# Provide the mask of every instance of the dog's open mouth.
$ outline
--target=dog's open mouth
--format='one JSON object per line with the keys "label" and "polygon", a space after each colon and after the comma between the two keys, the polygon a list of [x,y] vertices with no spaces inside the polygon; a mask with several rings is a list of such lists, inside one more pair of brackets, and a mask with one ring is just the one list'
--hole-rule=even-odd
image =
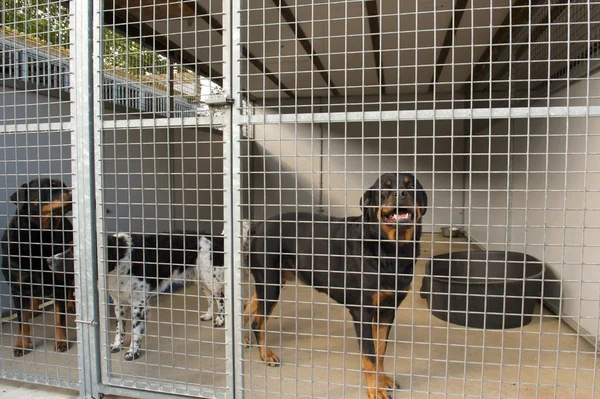
{"label": "dog's open mouth", "polygon": [[413,223],[413,211],[409,209],[401,208],[388,212],[382,212],[381,217],[381,222],[388,224],[397,224],[395,223],[404,224]]}

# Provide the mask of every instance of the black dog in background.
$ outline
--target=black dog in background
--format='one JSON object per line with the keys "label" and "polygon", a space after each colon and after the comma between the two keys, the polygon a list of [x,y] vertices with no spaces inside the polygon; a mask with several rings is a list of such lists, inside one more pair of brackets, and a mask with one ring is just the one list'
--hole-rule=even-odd
{"label": "black dog in background", "polygon": [[346,218],[339,218],[307,213],[288,213],[276,216],[252,227],[250,235],[249,266],[255,281],[255,292],[246,305],[244,313],[244,326],[252,316],[252,328],[258,342],[260,357],[270,366],[279,365],[279,359],[266,345],[266,321],[279,299],[281,288],[287,281],[297,278],[347,307],[353,319],[362,354],[362,369],[366,379],[367,394],[370,399],[390,398],[389,391],[400,386],[394,379],[384,374],[384,360],[389,332],[394,323],[397,308],[405,298],[412,282],[414,265],[420,253],[421,219],[427,209],[427,196],[421,185],[411,173],[389,173],[381,176],[364,194],[361,200],[363,215]]}
{"label": "black dog in background", "polygon": [[65,216],[72,208],[72,192],[60,180],[47,178],[33,180],[22,185],[9,199],[17,205],[17,210],[2,238],[2,269],[4,276],[10,287],[19,326],[19,331],[14,350],[14,356],[22,356],[33,349],[31,330],[32,312],[38,310],[41,298],[54,298],[55,306],[56,338],[55,347],[56,351],[63,352],[68,349],[66,326],[67,301],[70,312],[74,312],[73,294],[74,290],[74,275],[66,273],[55,273],[47,266],[46,258],[67,250],[73,239],[73,225]]}

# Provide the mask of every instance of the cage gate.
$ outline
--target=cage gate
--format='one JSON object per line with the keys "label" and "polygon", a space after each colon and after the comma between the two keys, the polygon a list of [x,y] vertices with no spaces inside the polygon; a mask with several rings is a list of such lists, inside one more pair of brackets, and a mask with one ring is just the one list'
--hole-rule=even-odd
{"label": "cage gate", "polygon": [[600,5],[592,1],[446,0],[394,2],[273,0],[250,2],[202,0],[72,2],[6,0],[1,12],[2,190],[3,265],[1,378],[78,390],[81,397],[273,397],[369,398],[506,397],[598,397],[597,344],[599,325],[598,271],[598,162]]}

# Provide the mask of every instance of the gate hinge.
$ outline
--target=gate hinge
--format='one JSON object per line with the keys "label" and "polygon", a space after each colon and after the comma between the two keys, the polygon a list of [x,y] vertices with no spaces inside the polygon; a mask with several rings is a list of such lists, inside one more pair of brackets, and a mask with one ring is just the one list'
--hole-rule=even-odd
{"label": "gate hinge", "polygon": [[234,98],[230,96],[223,94],[218,94],[216,95],[211,95],[207,96],[205,100],[205,104],[211,106],[221,106],[229,104],[229,105],[234,104]]}

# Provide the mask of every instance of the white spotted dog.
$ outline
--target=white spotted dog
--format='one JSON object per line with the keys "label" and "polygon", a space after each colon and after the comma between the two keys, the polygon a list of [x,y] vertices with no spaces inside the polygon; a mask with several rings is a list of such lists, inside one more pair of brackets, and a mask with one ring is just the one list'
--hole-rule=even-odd
{"label": "white spotted dog", "polygon": [[[180,232],[171,234],[164,233],[154,234],[129,234],[121,233],[107,236],[107,282],[109,294],[113,302],[117,321],[115,338],[110,351],[116,354],[124,345],[125,319],[132,317],[132,335],[130,347],[125,356],[126,361],[139,358],[141,341],[145,332],[145,324],[149,310],[147,306],[148,300],[176,283],[196,282],[209,298],[209,309],[199,317],[205,322],[214,318],[214,325],[221,328],[224,324],[224,252],[224,240],[222,236],[213,236],[191,232]],[[68,252],[51,257],[55,269],[72,267],[72,256]]]}

